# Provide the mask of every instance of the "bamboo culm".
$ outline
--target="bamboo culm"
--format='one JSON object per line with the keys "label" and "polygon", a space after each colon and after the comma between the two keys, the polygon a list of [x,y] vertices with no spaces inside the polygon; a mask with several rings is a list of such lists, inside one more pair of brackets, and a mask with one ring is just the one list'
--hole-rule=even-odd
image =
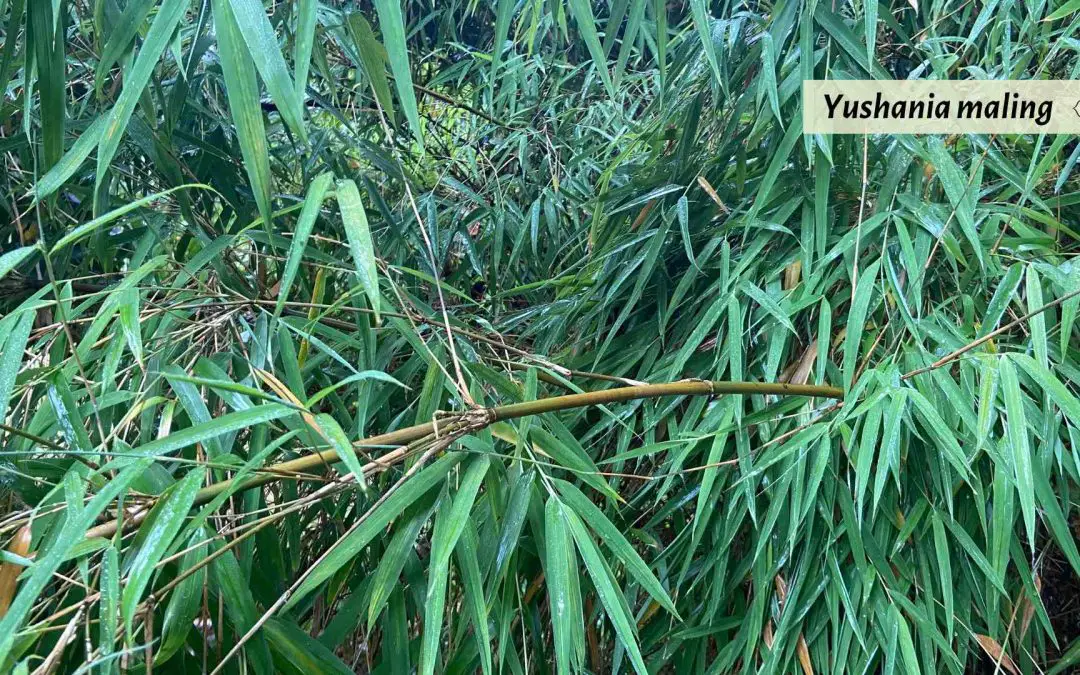
{"label": "bamboo culm", "polygon": [[[399,461],[407,454],[408,444],[426,437],[448,431],[465,418],[473,420],[468,426],[474,431],[496,422],[569,409],[602,405],[632,400],[670,396],[733,395],[762,395],[799,396],[836,399],[842,398],[845,392],[840,388],[824,385],[715,381],[691,379],[668,383],[646,384],[544,398],[510,405],[467,411],[438,422],[428,422],[363,439],[353,444],[358,448],[399,446],[362,467],[365,475],[385,469]],[[243,480],[235,489],[239,492],[277,480],[283,476],[300,473],[339,461],[338,453],[330,448],[266,467],[261,474]],[[205,504],[233,485],[234,481],[226,480],[209,485],[198,492],[193,506]],[[111,537],[118,529],[117,521],[112,520],[87,530],[87,537]],[[135,526],[144,520],[152,507],[152,502],[124,519],[124,530]]]}

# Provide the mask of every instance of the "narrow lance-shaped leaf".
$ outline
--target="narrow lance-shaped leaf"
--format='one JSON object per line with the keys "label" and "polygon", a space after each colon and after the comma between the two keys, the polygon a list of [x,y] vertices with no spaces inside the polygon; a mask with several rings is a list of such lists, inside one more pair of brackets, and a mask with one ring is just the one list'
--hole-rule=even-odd
{"label": "narrow lance-shaped leaf", "polygon": [[400,0],[375,0],[375,6],[378,14],[380,27],[394,77],[399,99],[403,107],[414,137],[422,152],[424,148],[423,131],[420,121],[410,68],[404,23]]}
{"label": "narrow lance-shaped leaf", "polygon": [[392,123],[395,123],[396,116],[392,101],[386,70],[387,51],[377,40],[370,24],[359,11],[350,14],[348,18],[348,24],[359,53],[362,67],[372,88],[373,93]]}
{"label": "narrow lance-shaped leaf", "polygon": [[859,354],[859,347],[864,335],[864,327],[868,310],[875,290],[877,273],[881,261],[876,261],[867,268],[861,271],[855,289],[854,295],[848,317],[843,352],[843,384],[846,390],[854,385],[853,380]]}
{"label": "narrow lance-shaped leaf", "polygon": [[617,96],[608,67],[606,56],[596,30],[596,21],[589,0],[569,0],[568,4],[573,15],[579,31],[592,57],[594,65],[598,72],[608,93],[613,99]]}
{"label": "narrow lance-shaped leaf", "polygon": [[286,262],[285,269],[281,277],[277,300],[275,307],[275,316],[280,316],[288,298],[291,287],[301,263],[308,240],[333,177],[331,173],[327,172],[316,177],[309,186],[293,237]]}
{"label": "narrow lance-shaped leaf", "polygon": [[673,602],[666,591],[644,561],[618,529],[597,506],[577,488],[568,482],[556,479],[559,490],[568,505],[584,518],[591,528],[623,563],[632,577],[662,606],[679,620],[679,614]]}
{"label": "narrow lance-shaped leaf", "polygon": [[359,521],[329,549],[323,558],[311,569],[283,608],[284,612],[305,597],[351,560],[377,536],[406,508],[446,478],[447,472],[461,460],[461,454],[454,453],[447,455],[418,473],[396,490],[368,515]]}
{"label": "narrow lance-shaped leaf", "polygon": [[284,121],[304,144],[307,140],[307,129],[304,123],[301,97],[290,75],[276,36],[261,0],[228,0],[237,25],[241,27],[240,35],[255,66],[263,80]]}
{"label": "narrow lance-shaped leaf", "polygon": [[632,617],[627,613],[622,592],[608,572],[598,549],[578,516],[570,509],[561,509],[564,515],[598,596],[608,615],[623,646],[626,650],[635,669],[641,675],[647,675],[648,671],[639,648]]}
{"label": "narrow lance-shaped leaf", "polygon": [[132,563],[124,587],[121,604],[126,632],[130,635],[138,604],[157,564],[165,554],[181,527],[193,503],[202,481],[202,473],[194,470],[158,501],[144,522],[137,538],[139,548]]}
{"label": "narrow lance-shaped leaf", "polygon": [[468,467],[451,506],[442,509],[437,517],[432,542],[431,556],[428,567],[428,582],[418,671],[420,675],[432,675],[435,671],[446,600],[450,556],[465,527],[482,480],[491,463],[487,456],[478,456]]}
{"label": "narrow lance-shaped leaf", "polygon": [[314,418],[321,433],[337,451],[339,459],[344,463],[361,488],[366,490],[366,484],[362,468],[354,447],[345,432],[333,417],[325,413],[321,413]]}
{"label": "narrow lance-shaped leaf", "polygon": [[378,286],[378,274],[375,253],[366,213],[357,188],[353,180],[338,180],[337,187],[337,196],[350,248],[358,277],[376,317],[376,322],[380,322],[380,296]]}
{"label": "narrow lance-shaped leaf", "polygon": [[[153,70],[189,4],[186,0],[164,0],[153,20],[132,67],[125,77],[120,95],[109,116],[102,133],[97,156],[97,173],[95,187],[100,187],[118,149],[122,136],[126,132],[132,114],[152,75]],[[95,189],[95,201],[97,196],[97,189]]]}
{"label": "narrow lance-shaped leaf", "polygon": [[1030,546],[1034,549],[1035,526],[1035,496],[1032,455],[1028,439],[1027,420],[1019,384],[1015,369],[1010,360],[1006,359],[999,364],[999,369],[1006,410],[1006,424],[1013,465],[1014,476],[1019,494],[1021,509]]}
{"label": "narrow lance-shaped leaf", "polygon": [[6,419],[9,403],[23,358],[23,353],[33,326],[35,314],[28,311],[18,315],[18,320],[9,322],[6,329],[0,328],[0,423]]}
{"label": "narrow lance-shaped leaf", "polygon": [[264,223],[270,223],[272,219],[271,194],[272,186],[267,136],[264,125],[255,66],[243,43],[243,32],[229,0],[212,0],[213,13],[222,73],[224,79],[229,109],[236,129],[236,137],[258,209]]}
{"label": "narrow lance-shaped leaf", "polygon": [[294,41],[294,79],[297,97],[302,101],[304,101],[316,29],[318,4],[317,0],[300,0],[297,6],[297,26]]}
{"label": "narrow lance-shaped leaf", "polygon": [[24,246],[7,252],[0,256],[0,279],[2,279],[10,272],[27,259],[34,253],[39,250],[36,246]]}
{"label": "narrow lance-shaped leaf", "polygon": [[[165,662],[182,647],[201,608],[202,592],[206,577],[206,566],[199,566],[199,568],[180,582],[170,594],[164,613],[163,625],[161,629],[161,640],[154,652],[154,664],[158,665]],[[191,535],[185,547],[189,550],[180,559],[178,569],[187,571],[194,568],[208,556],[203,528],[197,528]]]}
{"label": "narrow lance-shaped leaf", "polygon": [[545,504],[545,533],[546,547],[544,564],[551,616],[556,662],[559,673],[572,673],[579,665],[574,658],[576,651],[573,641],[574,633],[571,629],[572,624],[581,622],[580,608],[575,608],[570,588],[570,576],[578,574],[570,531],[558,499],[552,496]]}

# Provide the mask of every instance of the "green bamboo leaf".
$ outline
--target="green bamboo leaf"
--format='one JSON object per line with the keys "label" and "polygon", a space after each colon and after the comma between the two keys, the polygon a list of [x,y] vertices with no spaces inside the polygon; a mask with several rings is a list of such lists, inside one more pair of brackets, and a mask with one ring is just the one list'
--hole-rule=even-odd
{"label": "green bamboo leaf", "polygon": [[996,329],[1002,317],[1015,296],[1016,291],[1023,276],[1024,266],[1020,264],[1014,264],[1009,268],[997,287],[982,318],[982,322],[975,338],[981,338]]}
{"label": "green bamboo leaf", "polygon": [[205,443],[209,440],[242,429],[254,426],[295,414],[295,409],[282,405],[273,403],[256,406],[246,410],[227,413],[209,421],[179,430],[168,435],[135,447],[133,451],[137,454],[146,457],[157,457],[166,455],[176,450],[198,443]]}
{"label": "green bamboo leaf", "polygon": [[370,24],[361,12],[354,12],[349,15],[349,28],[356,44],[361,61],[361,65],[371,85],[374,95],[392,123],[395,123],[396,116],[392,101],[386,69],[387,54],[385,49],[377,40]]}
{"label": "green bamboo leaf", "polygon": [[143,346],[140,322],[140,303],[139,290],[133,287],[122,290],[118,300],[118,314],[125,340],[137,362],[143,363]]}
{"label": "green bamboo leaf", "polygon": [[371,587],[367,615],[367,625],[372,627],[394,590],[398,587],[400,575],[415,544],[421,529],[429,519],[437,503],[436,499],[422,499],[410,509],[412,515],[407,515],[404,522],[397,525],[393,535],[386,547],[371,580]]}
{"label": "green bamboo leaf", "polygon": [[492,59],[490,74],[488,78],[489,82],[490,96],[494,102],[495,96],[494,91],[498,78],[498,72],[502,59],[502,54],[506,46],[513,11],[516,4],[514,0],[498,0],[496,7],[496,18],[491,57]]}
{"label": "green bamboo leaf", "polygon": [[740,285],[740,289],[761,306],[768,314],[772,316],[785,328],[795,334],[795,328],[788,317],[786,312],[781,308],[779,304],[754,284],[748,280],[744,280]]}
{"label": "green bamboo leaf", "polygon": [[626,567],[628,572],[657,602],[674,616],[678,620],[682,620],[673,602],[666,591],[647,565],[617,528],[598,507],[573,485],[558,479],[553,479],[568,506],[581,516],[606,545]]}
{"label": "green bamboo leaf", "polygon": [[[877,451],[880,446],[879,436],[884,410],[885,398],[882,402],[871,408],[863,418],[863,424],[861,429],[856,460],[856,469],[854,495],[857,514],[862,518],[866,492],[869,482],[873,459],[878,455]],[[878,462],[882,464],[882,458],[878,457]]]}
{"label": "green bamboo leaf", "polygon": [[403,591],[399,585],[390,596],[388,612],[384,615],[383,627],[385,639],[385,655],[381,661],[388,666],[391,673],[411,673],[412,669],[410,649],[410,632],[409,619],[406,609]]}
{"label": "green bamboo leaf", "polygon": [[792,117],[785,133],[770,161],[759,186],[755,200],[745,218],[745,223],[749,225],[754,222],[761,211],[773,196],[773,189],[782,169],[787,166],[791,153],[802,134],[802,118],[801,111],[796,111]]}
{"label": "green bamboo leaf", "polygon": [[[8,322],[7,326],[0,322],[0,422],[6,420],[10,400],[23,359],[24,351],[32,329],[35,315],[33,312],[24,312],[17,320]],[[15,319],[17,315],[12,315],[10,319]]]}
{"label": "green bamboo leaf", "polygon": [[482,480],[490,465],[490,458],[482,455],[472,460],[463,477],[452,504],[440,510],[437,516],[432,541],[431,556],[428,567],[428,580],[418,673],[422,675],[433,675],[436,665],[446,600],[450,557],[466,525]]}
{"label": "green bamboo leaf", "polygon": [[116,103],[108,115],[98,148],[95,190],[95,212],[97,189],[101,186],[119,147],[122,136],[126,133],[132,114],[152,75],[154,68],[169,42],[188,6],[187,0],[163,0],[131,68],[125,75],[122,89]]}
{"label": "green bamboo leaf", "polygon": [[[210,425],[214,421],[201,392],[184,374],[180,367],[175,365],[170,365],[163,370],[163,374],[173,391],[176,395],[192,423],[192,427]],[[213,436],[201,441],[210,460],[225,453],[220,441],[220,436]]]}
{"label": "green bamboo leaf", "polygon": [[39,250],[37,246],[24,246],[7,252],[0,256],[0,279],[1,279],[23,262],[29,258],[32,254]]}
{"label": "green bamboo leaf", "polygon": [[129,213],[159,200],[177,191],[189,189],[201,189],[214,190],[210,186],[196,183],[182,185],[143,197],[128,203],[81,225],[74,229],[55,243],[50,250],[51,257],[65,247],[83,238]]}
{"label": "green bamboo leaf", "polygon": [[[267,136],[264,125],[255,63],[245,48],[243,32],[230,0],[212,0],[213,15],[222,75],[225,83],[227,99],[244,165],[258,209],[265,224],[272,221],[272,208],[271,204],[272,184]],[[263,13],[260,2],[258,12]]]}
{"label": "green bamboo leaf", "polygon": [[100,97],[102,92],[102,85],[113,67],[123,54],[127,51],[156,2],[152,0],[134,0],[125,6],[118,20],[111,28],[95,69],[94,88],[96,95]]}
{"label": "green bamboo leaf", "polygon": [[626,601],[607,569],[599,551],[577,514],[570,509],[561,509],[598,596],[605,609],[612,624],[636,671],[641,675],[648,675],[648,671],[639,649],[633,620],[626,608]]}
{"label": "green bamboo leaf", "polygon": [[[245,635],[261,616],[251,592],[249,583],[233,552],[228,551],[212,559],[209,577],[213,587],[220,596],[225,613],[236,635]],[[274,672],[268,647],[265,637],[265,627],[254,633],[244,647],[244,653],[255,672],[264,673]],[[221,545],[214,540],[210,547],[216,550]]]}
{"label": "green bamboo leaf", "polygon": [[598,467],[580,444],[575,439],[556,436],[545,429],[533,425],[529,430],[530,440],[545,454],[554,460],[557,464],[578,475],[584,482],[603,494],[618,500],[619,496],[600,474]]}
{"label": "green bamboo leaf", "polygon": [[[1037,312],[1028,321],[1028,326],[1031,332],[1032,349],[1038,362],[1045,368],[1049,367],[1047,330],[1046,329],[1046,318],[1044,312]],[[1027,308],[1029,313],[1034,313],[1044,305],[1041,281],[1034,265],[1028,267],[1025,282]]]}
{"label": "green bamboo leaf", "polygon": [[399,98],[415,140],[423,153],[424,146],[423,131],[420,121],[410,68],[404,23],[400,4],[400,0],[374,0],[379,19],[379,23]]}
{"label": "green bamboo leaf", "polygon": [[1065,386],[1052,372],[1028,355],[1019,353],[1009,354],[1007,358],[1020,365],[1039,385],[1069,420],[1080,420],[1080,400],[1069,391]]}
{"label": "green bamboo leaf", "polygon": [[96,118],[83,132],[58,162],[51,167],[35,184],[33,190],[34,201],[39,201],[50,195],[60,188],[79,168],[89,155],[99,144],[108,118],[107,114]]}
{"label": "green bamboo leaf", "polygon": [[380,295],[378,285],[378,272],[373,244],[365,210],[355,183],[351,180],[338,180],[337,187],[337,196],[356,271],[369,302],[375,313],[376,323],[380,323]]}
{"label": "green bamboo leaf", "polygon": [[[36,69],[36,87],[29,86],[32,81],[28,74],[25,79],[27,100],[26,113],[30,111],[31,89],[36,89],[39,101],[40,130],[44,164],[41,168],[48,170],[59,160],[63,152],[63,144],[66,116],[66,91],[65,64],[66,30],[58,11],[53,11],[53,6],[47,3],[38,3],[30,1],[27,8],[24,73],[31,73]],[[28,137],[30,133],[30,124],[28,116],[24,128]],[[15,38],[17,32],[7,33]],[[5,43],[15,41],[6,38]]]}
{"label": "green bamboo leaf", "polygon": [[278,672],[287,673],[291,675],[349,675],[354,672],[333,653],[290,620],[275,617],[268,620],[263,628]]}
{"label": "green bamboo leaf", "polygon": [[305,96],[316,29],[318,4],[317,0],[300,0],[297,6],[297,26],[294,38],[294,80],[296,95],[302,104]]}
{"label": "green bamboo leaf", "polygon": [[873,62],[875,55],[876,39],[878,28],[878,3],[873,0],[869,0],[863,4],[864,14],[864,32],[866,47],[866,59],[868,63]]}
{"label": "green bamboo leaf", "polygon": [[964,453],[955,436],[932,403],[916,389],[905,389],[908,398],[915,404],[915,408],[939,444],[947,461],[966,479],[970,474],[969,460]]}
{"label": "green bamboo leaf", "polygon": [[228,0],[236,25],[241,27],[240,36],[245,44],[248,52],[283,120],[304,144],[307,140],[307,130],[303,120],[302,94],[292,80],[273,28],[261,0]]}
{"label": "green bamboo leaf", "polygon": [[121,605],[126,633],[130,636],[138,604],[158,563],[172,544],[190,510],[203,479],[203,472],[193,471],[171,489],[158,500],[140,528],[136,541],[138,548],[130,567],[123,591]]}
{"label": "green bamboo leaf", "polygon": [[864,336],[866,319],[871,300],[874,295],[880,260],[876,260],[865,269],[861,271],[856,286],[851,308],[849,309],[843,352],[843,385],[847,390],[856,384],[853,380],[858,362],[860,344]]}
{"label": "green bamboo leaf", "polygon": [[956,219],[964,235],[968,240],[982,268],[985,263],[982,247],[975,224],[976,197],[973,186],[969,185],[970,181],[966,178],[939,136],[931,136],[926,140],[929,157],[954,211]]}
{"label": "green bamboo leaf", "polygon": [[1035,482],[1035,491],[1043,521],[1049,526],[1049,530],[1057,544],[1063,552],[1075,571],[1080,574],[1080,552],[1077,547],[1076,539],[1069,527],[1063,510],[1059,502],[1059,496],[1055,492],[1050,484],[1048,474],[1042,467],[1037,465],[1034,472]]}
{"label": "green bamboo leaf", "polygon": [[6,613],[0,620],[0,663],[7,659],[19,628],[62,562],[68,558],[69,551],[77,544],[84,540],[86,531],[110,503],[126,490],[132,481],[141,475],[150,464],[150,459],[140,459],[125,468],[107,482],[86,504],[82,509],[67,512],[61,527],[46,549],[39,551],[29,576],[22,581],[18,591]]}
{"label": "green bamboo leaf", "polygon": [[708,5],[706,0],[691,0],[690,5],[694,25],[697,30],[704,52],[717,82],[722,88],[725,84],[720,72],[719,62],[712,36],[713,32],[712,19],[708,11]]}
{"label": "green bamboo leaf", "polygon": [[374,380],[398,386],[403,388],[408,389],[405,385],[389,375],[381,371],[369,370],[365,370],[351,375],[320,390],[308,398],[307,405],[309,408],[313,407],[321,400],[342,387],[369,380]]}
{"label": "green bamboo leaf", "polygon": [[493,570],[490,577],[494,585],[501,577],[502,573],[518,545],[526,517],[532,493],[533,482],[536,475],[534,471],[525,471],[516,480],[511,491],[507,508],[503,517],[502,526],[493,562]]}
{"label": "green bamboo leaf", "polygon": [[576,24],[593,60],[593,62],[610,97],[614,98],[617,96],[608,67],[607,60],[596,30],[596,23],[591,4],[588,0],[569,0],[568,3]]}
{"label": "green bamboo leaf", "polygon": [[419,472],[394,492],[336,542],[319,562],[310,569],[307,575],[283,608],[287,610],[313,591],[343,566],[347,564],[411,504],[444,480],[448,471],[461,460],[460,454],[454,453],[444,456],[435,463]]}
{"label": "green bamboo leaf", "polygon": [[105,675],[111,675],[115,670],[115,664],[110,657],[114,651],[120,605],[119,554],[115,547],[109,546],[103,553],[101,564],[101,574],[99,585],[101,595],[98,609],[99,627],[99,649],[101,661],[101,672]]}
{"label": "green bamboo leaf", "polygon": [[1018,379],[1014,368],[1010,360],[1004,359],[999,366],[1002,389],[1006,406],[1006,424],[1012,459],[1014,476],[1019,494],[1022,513],[1030,545],[1034,550],[1035,524],[1035,503],[1033,465],[1033,460],[1028,438],[1027,422]]}
{"label": "green bamboo leaf", "polygon": [[58,426],[74,451],[90,456],[92,462],[95,456],[90,455],[94,447],[86,430],[86,425],[68,385],[61,376],[58,372],[49,378],[46,390],[48,399],[55,416]]}
{"label": "green bamboo leaf", "polygon": [[946,634],[952,637],[955,619],[954,608],[954,584],[948,544],[943,523],[935,511],[931,518],[935,550],[946,618]]}
{"label": "green bamboo leaf", "polygon": [[178,569],[185,571],[197,568],[194,572],[181,581],[171,593],[165,609],[160,644],[154,649],[154,666],[165,663],[183,646],[197,616],[201,608],[203,587],[206,581],[206,568],[200,564],[207,556],[206,532],[200,528],[194,531],[188,539],[184,548],[189,549],[180,559]]}
{"label": "green bamboo leaf", "polygon": [[349,471],[354,477],[358,486],[366,491],[366,481],[361,464],[350,439],[334,418],[328,414],[322,412],[314,418],[323,435],[337,451],[339,459],[344,462]]}
{"label": "green bamboo leaf", "polygon": [[554,496],[547,500],[545,507],[545,534],[546,548],[544,562],[545,578],[548,590],[556,662],[559,673],[571,673],[580,668],[580,662],[575,659],[578,651],[574,644],[572,626],[581,623],[581,609],[574,604],[570,578],[577,575],[577,562],[574,554],[571,536],[561,503]]}
{"label": "green bamboo leaf", "polygon": [[905,672],[914,675],[921,675],[921,672],[910,628],[907,622],[903,617],[898,606],[894,604],[889,607],[899,629],[898,634],[900,649],[906,668]]}
{"label": "green bamboo leaf", "polygon": [[298,219],[289,251],[284,272],[282,274],[275,311],[275,317],[280,316],[304,254],[306,246],[332,178],[332,174],[328,172],[320,175],[309,186],[304,202],[304,206]]}
{"label": "green bamboo leaf", "polygon": [[868,60],[865,45],[860,44],[854,33],[846,25],[840,15],[833,12],[826,5],[818,4],[815,9],[814,16],[815,21],[831,35],[848,55],[857,63],[860,68],[874,79],[891,79],[887,71],[874,59]]}
{"label": "green bamboo leaf", "polygon": [[[0,82],[9,83],[12,69],[17,66],[16,55],[16,48],[19,43],[14,39],[5,39],[0,56]],[[14,0],[9,4],[8,19],[5,29],[5,35],[17,35],[20,27],[23,23],[26,6],[26,0]]]}
{"label": "green bamboo leaf", "polygon": [[777,57],[772,35],[765,31],[761,36],[762,52],[762,67],[761,86],[765,91],[772,112],[779,126],[783,128],[783,120],[780,112],[779,95],[776,77]]}
{"label": "green bamboo leaf", "polygon": [[479,546],[479,541],[473,524],[466,520],[464,529],[455,548],[454,553],[461,576],[464,589],[465,604],[469,611],[481,659],[481,670],[484,675],[492,675],[493,668],[488,614],[477,553]]}
{"label": "green bamboo leaf", "polygon": [[1053,21],[1072,16],[1080,10],[1080,0],[1072,0],[1067,2],[1049,14],[1043,21]]}

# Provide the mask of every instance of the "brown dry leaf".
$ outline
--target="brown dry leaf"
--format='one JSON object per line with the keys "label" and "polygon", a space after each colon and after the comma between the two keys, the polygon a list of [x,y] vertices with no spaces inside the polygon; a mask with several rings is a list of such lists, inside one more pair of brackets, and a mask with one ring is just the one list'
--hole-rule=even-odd
{"label": "brown dry leaf", "polygon": [[638,227],[642,224],[655,205],[656,201],[654,198],[648,202],[642,209],[631,225],[631,231],[636,231]]}
{"label": "brown dry leaf", "polygon": [[787,592],[787,586],[786,581],[781,575],[776,575],[774,579],[774,583],[780,607],[782,608],[786,600]]}
{"label": "brown dry leaf", "polygon": [[1020,675],[1020,672],[1013,660],[1005,653],[1001,645],[994,639],[986,635],[978,634],[974,634],[975,638],[990,657],[1013,675]]}
{"label": "brown dry leaf", "polygon": [[[12,563],[2,563],[0,567],[0,619],[6,614],[15,592],[18,577],[24,569],[20,566]],[[8,552],[21,557],[28,557],[31,540],[31,527],[27,525],[19,529],[13,537],[8,548]]]}
{"label": "brown dry leaf", "polygon": [[[811,662],[808,647],[803,634],[800,631],[797,644],[797,655],[804,674],[805,675],[813,675],[814,673]],[[788,589],[785,579],[780,575],[774,576],[774,583],[778,599],[778,603],[782,610],[787,597]],[[766,643],[771,649],[772,641],[771,621],[766,627]]]}
{"label": "brown dry leaf", "polygon": [[818,353],[818,343],[816,339],[810,343],[810,344],[804,352],[796,368],[789,381],[790,383],[803,385],[807,383],[811,372],[815,364]]}
{"label": "brown dry leaf", "polygon": [[[1019,639],[1023,640],[1028,630],[1035,611],[1035,607],[1033,599],[1026,594],[1022,603],[1023,607],[1023,613],[1021,618],[1021,622],[1019,635]],[[1041,577],[1036,574],[1034,578],[1034,585],[1037,593],[1041,595],[1042,586]]]}
{"label": "brown dry leaf", "polygon": [[783,287],[784,290],[790,290],[796,287],[800,281],[801,275],[802,264],[801,260],[796,260],[785,268]]}
{"label": "brown dry leaf", "polygon": [[814,675],[814,671],[811,662],[807,644],[803,635],[801,633],[798,638],[797,647],[797,655],[804,674],[805,675]]}
{"label": "brown dry leaf", "polygon": [[772,624],[771,620],[766,623],[763,629],[763,633],[762,637],[765,644],[767,648],[771,649],[774,642],[774,638]]}
{"label": "brown dry leaf", "polygon": [[303,419],[313,428],[319,431],[321,436],[321,431],[315,421],[314,417],[311,413],[306,411],[306,407],[286,385],[270,372],[257,368],[251,368],[256,376],[261,380],[281,398],[304,410],[300,412]]}
{"label": "brown dry leaf", "polygon": [[729,209],[724,204],[715,190],[704,176],[698,175],[697,180],[698,184],[725,214],[730,213]]}

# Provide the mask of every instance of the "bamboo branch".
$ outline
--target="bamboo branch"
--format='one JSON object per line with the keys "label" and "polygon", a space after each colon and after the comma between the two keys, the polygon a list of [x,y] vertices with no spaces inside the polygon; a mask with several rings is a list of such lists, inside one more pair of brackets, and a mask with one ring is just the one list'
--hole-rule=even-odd
{"label": "bamboo branch", "polygon": [[[593,406],[640,399],[682,395],[787,395],[839,399],[844,391],[838,387],[779,383],[731,382],[699,380],[684,380],[670,383],[629,386],[546,398],[520,403],[465,412],[451,419],[437,424],[430,422],[401,429],[360,440],[354,444],[358,448],[399,446],[362,467],[365,475],[383,470],[403,459],[407,452],[406,445],[427,436],[479,430],[496,422],[569,409]],[[339,455],[334,449],[319,451],[267,467],[265,473],[245,479],[236,486],[231,479],[212,484],[197,492],[193,506],[205,504],[221,493],[232,488],[239,492],[279,479],[281,474],[300,473],[339,461]],[[117,530],[117,522],[113,520],[87,530],[86,537],[111,537]],[[124,528],[138,525],[154,506],[152,502],[124,518]]]}

